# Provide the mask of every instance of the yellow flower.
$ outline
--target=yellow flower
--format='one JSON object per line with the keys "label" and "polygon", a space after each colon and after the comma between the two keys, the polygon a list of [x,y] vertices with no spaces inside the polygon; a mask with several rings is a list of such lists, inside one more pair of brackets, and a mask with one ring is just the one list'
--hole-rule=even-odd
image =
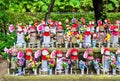
{"label": "yellow flower", "polygon": [[9,58],[7,59],[8,63],[10,63],[10,59]]}
{"label": "yellow flower", "polygon": [[49,59],[50,57],[50,55],[46,55],[46,58]]}
{"label": "yellow flower", "polygon": [[82,42],[83,41],[82,36],[82,34],[79,35],[80,42]]}

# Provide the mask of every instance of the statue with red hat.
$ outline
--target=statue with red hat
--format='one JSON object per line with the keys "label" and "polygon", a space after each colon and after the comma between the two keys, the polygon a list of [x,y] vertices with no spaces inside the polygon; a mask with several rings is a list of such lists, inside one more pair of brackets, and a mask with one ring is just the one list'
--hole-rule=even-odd
{"label": "statue with red hat", "polygon": [[51,42],[51,38],[50,27],[49,26],[45,26],[44,28],[43,35],[43,47],[50,47]]}
{"label": "statue with red hat", "polygon": [[83,40],[83,46],[84,48],[88,48],[91,47],[91,37],[90,26],[87,26],[86,29],[85,33],[84,31]]}
{"label": "statue with red hat", "polygon": [[[26,65],[25,70],[28,69],[29,69],[28,73],[32,72],[31,71],[31,67],[28,67],[31,62],[33,59],[33,50],[31,48],[27,48],[29,49],[26,49],[25,54]],[[26,72],[25,71],[25,73],[26,73]]]}
{"label": "statue with red hat", "polygon": [[56,42],[56,38],[55,40],[56,36],[56,26],[54,21],[49,19],[48,22],[49,27],[50,27],[51,39],[52,47],[54,47],[54,43]]}
{"label": "statue with red hat", "polygon": [[41,70],[43,73],[43,75],[46,75],[48,73],[49,67],[48,69],[48,64],[50,57],[48,48],[43,48],[41,52],[42,57],[41,62],[42,62],[41,66]]}
{"label": "statue with red hat", "polygon": [[79,34],[77,30],[78,29],[78,25],[77,24],[73,24],[71,27],[71,38],[70,45],[71,43],[70,47],[74,46],[74,48],[76,43],[77,45],[78,41],[76,40],[79,40]]}
{"label": "statue with red hat", "polygon": [[15,70],[17,66],[16,61],[17,63],[17,55],[19,51],[17,48],[13,48],[12,47],[10,56],[11,58],[11,67],[10,68]]}
{"label": "statue with red hat", "polygon": [[90,70],[92,74],[94,65],[93,63],[94,57],[94,52],[92,48],[87,48],[83,55],[83,59],[84,57],[87,61],[87,67],[88,65],[87,71],[87,75],[89,73],[88,70]]}
{"label": "statue with red hat", "polygon": [[30,38],[29,43],[29,48],[32,44],[32,48],[33,46],[34,48],[37,41],[36,31],[36,27],[31,25],[29,25],[28,28],[29,40]]}
{"label": "statue with red hat", "polygon": [[107,48],[102,47],[101,49],[102,59],[102,69],[101,69],[105,75],[106,72],[108,75],[110,68],[110,50],[111,49]]}
{"label": "statue with red hat", "polygon": [[104,40],[106,36],[105,30],[103,24],[102,26],[102,21],[98,20],[97,22],[98,26],[97,26],[96,31],[98,34],[98,38],[99,46],[100,48],[100,45],[104,43]]}
{"label": "statue with red hat", "polygon": [[62,65],[63,63],[63,51],[61,50],[56,50],[55,55],[56,53],[56,61],[55,74],[59,73],[60,75],[63,71],[63,67]]}
{"label": "statue with red hat", "polygon": [[72,49],[67,51],[66,56],[67,57],[69,57],[71,61],[71,68],[70,66],[71,70],[71,75],[72,73],[77,74],[78,64],[79,59],[78,56],[78,49],[74,48],[72,48]]}
{"label": "statue with red hat", "polygon": [[62,25],[58,25],[57,28],[56,43],[56,47],[60,47],[61,49],[62,45],[64,45],[64,31]]}
{"label": "statue with red hat", "polygon": [[114,25],[112,33],[111,37],[112,35],[112,47],[118,47],[119,45],[118,46],[119,41],[118,37],[119,35],[118,26],[116,25]]}
{"label": "statue with red hat", "polygon": [[95,29],[94,20],[90,20],[92,21],[89,21],[90,29],[91,29],[91,33],[94,33],[95,31]]}
{"label": "statue with red hat", "polygon": [[17,39],[16,46],[19,47],[26,47],[26,44],[24,36],[25,32],[24,30],[24,26],[20,25],[18,25],[17,32]]}

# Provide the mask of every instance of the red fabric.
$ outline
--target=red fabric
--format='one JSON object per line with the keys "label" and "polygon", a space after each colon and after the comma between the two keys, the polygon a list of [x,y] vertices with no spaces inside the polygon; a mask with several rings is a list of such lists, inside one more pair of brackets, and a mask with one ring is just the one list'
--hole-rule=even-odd
{"label": "red fabric", "polygon": [[44,36],[50,36],[50,32],[44,32]]}
{"label": "red fabric", "polygon": [[115,31],[114,31],[113,30],[112,35],[118,35],[120,33]]}
{"label": "red fabric", "polygon": [[47,57],[46,56],[42,56],[42,60],[47,60]]}
{"label": "red fabric", "polygon": [[30,56],[26,56],[26,60],[30,60]]}
{"label": "red fabric", "polygon": [[71,56],[71,59],[74,60],[78,60],[78,56]]}
{"label": "red fabric", "polygon": [[76,32],[72,32],[72,35],[77,35],[78,34],[77,30]]}
{"label": "red fabric", "polygon": [[87,31],[83,33],[85,34],[83,35],[91,35],[91,33]]}

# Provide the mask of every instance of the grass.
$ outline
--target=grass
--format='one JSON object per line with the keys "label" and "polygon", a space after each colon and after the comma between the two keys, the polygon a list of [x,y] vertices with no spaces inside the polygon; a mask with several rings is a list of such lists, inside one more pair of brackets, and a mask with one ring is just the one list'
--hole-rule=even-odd
{"label": "grass", "polygon": [[5,81],[64,81],[62,80],[69,81],[76,81],[74,80],[79,81],[120,81],[120,75],[115,76],[111,75],[98,75],[100,76],[96,75],[59,75],[47,76],[43,75],[45,76],[39,75],[35,76],[31,75],[33,76],[18,76],[8,75],[4,75],[3,78]]}
{"label": "grass", "polygon": [[[69,49],[67,48],[49,48],[50,51],[60,49],[64,51],[67,51]],[[94,52],[100,52],[101,49],[99,48],[93,48]],[[81,52],[84,52],[85,50],[85,48],[79,48],[77,49]],[[114,52],[119,48],[110,48],[111,51]],[[19,48],[19,50],[25,51],[27,49],[25,48]],[[43,48],[32,48],[32,50],[36,50],[40,49],[41,50]],[[71,49],[71,48],[70,47],[70,49]]]}

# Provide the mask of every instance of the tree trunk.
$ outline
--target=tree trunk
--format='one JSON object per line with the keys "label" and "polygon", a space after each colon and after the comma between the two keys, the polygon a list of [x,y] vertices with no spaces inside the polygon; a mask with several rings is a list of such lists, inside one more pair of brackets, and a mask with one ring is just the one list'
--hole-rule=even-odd
{"label": "tree trunk", "polygon": [[103,6],[103,0],[92,0],[93,2],[93,4],[95,16],[96,23],[98,21],[96,20],[102,19],[103,20],[105,18],[102,18]]}
{"label": "tree trunk", "polygon": [[51,2],[48,8],[48,11],[45,15],[45,22],[46,20],[46,23],[49,18],[51,10],[52,11],[55,1],[56,0],[51,0]]}

